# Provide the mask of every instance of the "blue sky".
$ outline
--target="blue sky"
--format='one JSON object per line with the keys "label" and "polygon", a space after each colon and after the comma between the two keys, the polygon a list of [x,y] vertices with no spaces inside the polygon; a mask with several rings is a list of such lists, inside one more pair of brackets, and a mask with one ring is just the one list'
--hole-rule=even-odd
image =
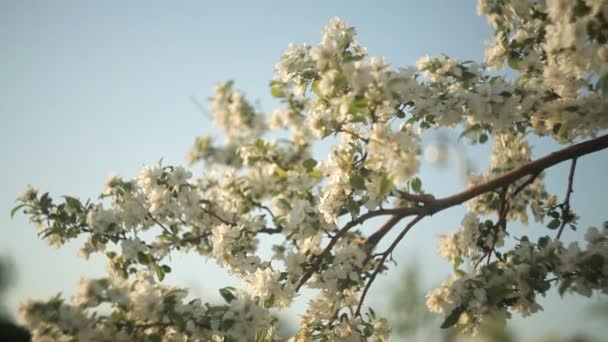
{"label": "blue sky", "polygon": [[[273,67],[289,43],[317,43],[320,39],[320,29],[334,16],[339,16],[358,29],[358,42],[368,48],[370,55],[380,55],[395,66],[412,65],[421,56],[445,53],[456,58],[480,60],[483,55],[484,41],[492,35],[484,19],[475,14],[475,1],[331,1],[265,2],[235,1],[220,6],[217,2],[103,1],[0,1],[0,75],[0,156],[4,159],[0,181],[0,255],[10,255],[17,264],[19,278],[7,301],[13,311],[24,297],[47,297],[61,291],[70,296],[80,276],[102,276],[103,258],[92,258],[88,263],[76,257],[77,243],[56,251],[38,240],[34,229],[22,215],[10,220],[9,213],[19,192],[29,183],[56,196],[69,194],[84,198],[97,196],[108,174],[113,170],[126,177],[134,177],[143,165],[157,162],[162,157],[167,164],[184,164],[186,152],[198,134],[218,132],[191,101],[193,95],[204,103],[216,83],[231,79],[264,111],[269,112],[278,104],[270,97],[267,85],[273,74]],[[414,259],[423,264],[424,284],[435,284],[448,274],[450,265],[434,256],[436,235],[458,227],[464,208],[456,208],[424,222],[406,238],[395,257],[404,263]],[[553,297],[541,301],[547,311],[527,320],[514,320],[526,335],[536,335],[551,328],[552,333],[602,329],[601,324],[585,315],[585,306],[600,299],[585,300],[571,296],[562,302]],[[573,204],[583,218],[581,226],[602,224],[604,204],[600,195],[608,190],[605,183],[599,182],[608,166],[608,159],[605,152],[579,160]],[[196,294],[215,297],[218,288],[231,280],[212,264],[191,256],[175,257],[171,282],[193,288]],[[439,169],[424,166],[422,176],[426,187],[445,196],[462,188],[462,180],[453,169]],[[549,189],[563,197],[568,165],[561,165],[550,171],[547,178]],[[398,271],[374,285],[378,306],[387,300],[381,294],[398,282]],[[479,169],[486,166],[488,147],[482,147],[469,154]],[[546,140],[535,140],[536,156],[558,149],[557,145]],[[539,225],[526,228],[514,227],[516,233],[546,234]],[[316,151],[326,151],[326,145]]]}

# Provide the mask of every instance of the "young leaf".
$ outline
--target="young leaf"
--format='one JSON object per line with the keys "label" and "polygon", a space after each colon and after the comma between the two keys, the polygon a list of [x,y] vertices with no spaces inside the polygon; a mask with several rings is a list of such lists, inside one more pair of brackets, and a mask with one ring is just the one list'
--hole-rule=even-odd
{"label": "young leaf", "polygon": [[10,217],[13,218],[17,211],[22,208],[26,206],[26,204],[21,204],[12,209],[10,213]]}
{"label": "young leaf", "polygon": [[66,200],[66,204],[70,207],[74,209],[79,209],[81,206],[81,204],[79,200],[73,197],[68,196],[64,196],[65,200]]}
{"label": "young leaf", "polygon": [[156,266],[155,268],[156,274],[159,280],[160,281],[164,280],[165,276],[165,272],[163,268],[163,267]]}
{"label": "young leaf", "polygon": [[481,133],[479,137],[479,143],[484,144],[488,139],[488,135],[484,133]]}
{"label": "young leaf", "polygon": [[350,185],[356,190],[366,190],[365,181],[365,179],[361,176],[357,174],[353,174],[350,178]]}
{"label": "young leaf", "polygon": [[411,181],[411,185],[414,192],[420,193],[422,188],[422,182],[420,178],[416,177],[414,177]]}
{"label": "young leaf", "polygon": [[518,56],[513,54],[510,54],[508,57],[508,63],[511,68],[515,70],[518,70],[519,68],[519,64],[520,60]]}
{"label": "young leaf", "polygon": [[359,204],[350,198],[348,198],[346,202],[346,206],[349,211],[353,217],[354,217],[358,216],[360,212],[360,208]]}
{"label": "young leaf", "polygon": [[381,181],[380,192],[381,196],[387,195],[393,188],[393,186],[394,186],[392,182],[385,174]]}
{"label": "young leaf", "polygon": [[548,228],[553,230],[558,228],[560,226],[561,222],[559,219],[554,219],[548,223],[547,226]]}
{"label": "young leaf", "polygon": [[322,98],[323,97],[320,92],[319,87],[319,80],[316,80],[312,83],[311,88],[312,92],[318,96],[320,98]]}
{"label": "young leaf", "polygon": [[137,256],[139,263],[143,265],[147,265],[149,262],[149,256],[143,252],[138,252]]}
{"label": "young leaf", "polygon": [[304,160],[302,164],[304,168],[305,168],[307,172],[311,172],[317,164],[317,161],[314,159],[311,158]]}
{"label": "young leaf", "polygon": [[226,288],[222,288],[219,290],[220,294],[224,300],[228,303],[229,303],[236,299],[236,295],[234,293],[234,288],[232,287],[224,287]]}
{"label": "young leaf", "polygon": [[271,85],[271,94],[273,97],[280,98],[285,97],[286,94],[285,93],[282,89],[282,85],[278,82],[272,82]]}
{"label": "young leaf", "polygon": [[456,257],[458,258],[455,258],[453,264],[453,268],[454,272],[459,271],[459,266],[462,265],[463,261],[464,260],[460,257]]}
{"label": "young leaf", "polygon": [[453,310],[446,318],[445,320],[440,327],[442,328],[440,329],[446,329],[454,325],[458,322],[459,319],[461,314],[466,310],[466,306],[465,305],[461,305]]}

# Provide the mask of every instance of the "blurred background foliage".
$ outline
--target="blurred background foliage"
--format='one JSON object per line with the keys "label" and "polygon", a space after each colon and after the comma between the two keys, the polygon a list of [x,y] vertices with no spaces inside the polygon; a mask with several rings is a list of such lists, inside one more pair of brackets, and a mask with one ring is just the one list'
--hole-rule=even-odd
{"label": "blurred background foliage", "polygon": [[9,287],[10,283],[12,268],[12,264],[8,261],[9,259],[0,257],[0,321],[8,320],[8,310],[5,304],[5,299],[6,293]]}
{"label": "blurred background foliage", "polygon": [[10,287],[14,284],[15,274],[14,264],[10,258],[0,256],[0,341],[15,342],[30,341],[30,336],[28,332],[14,323],[12,317],[6,304],[6,295]]}

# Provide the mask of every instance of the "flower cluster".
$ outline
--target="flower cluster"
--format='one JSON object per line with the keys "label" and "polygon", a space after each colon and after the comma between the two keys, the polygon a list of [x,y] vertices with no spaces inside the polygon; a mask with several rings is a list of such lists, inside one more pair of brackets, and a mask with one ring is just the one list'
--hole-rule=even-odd
{"label": "flower cluster", "polygon": [[[525,236],[520,238],[519,243],[514,249],[501,255],[498,260],[483,266],[471,273],[459,272],[445,281],[441,286],[427,294],[426,304],[430,311],[447,314],[445,325],[456,325],[463,330],[474,331],[485,321],[504,320],[511,316],[511,312],[516,312],[525,317],[543,308],[537,301],[538,294],[544,295],[556,282],[560,295],[570,291],[589,297],[594,289],[608,295],[608,281],[605,277],[608,273],[608,226],[601,230],[591,226],[585,235],[587,246],[583,251],[577,242],[570,243],[566,248],[561,241],[546,236],[539,238],[538,242],[533,243]],[[465,256],[459,250],[455,254]]]}
{"label": "flower cluster", "polygon": [[[20,309],[18,318],[31,332],[34,340],[70,341],[74,339],[90,341],[96,340],[129,341],[138,340],[171,341],[205,340],[210,341],[237,341],[249,339],[252,331],[257,331],[262,338],[273,340],[276,336],[276,321],[260,303],[246,293],[229,288],[219,290],[228,304],[212,306],[208,304],[202,305],[200,300],[191,300],[186,303],[187,291],[183,289],[160,286],[148,273],[138,273],[132,282],[116,273],[110,272],[110,278],[94,279],[81,279],[76,297],[69,303],[57,296],[47,301],[27,301]],[[99,316],[94,309],[104,303],[110,306],[111,314]]]}

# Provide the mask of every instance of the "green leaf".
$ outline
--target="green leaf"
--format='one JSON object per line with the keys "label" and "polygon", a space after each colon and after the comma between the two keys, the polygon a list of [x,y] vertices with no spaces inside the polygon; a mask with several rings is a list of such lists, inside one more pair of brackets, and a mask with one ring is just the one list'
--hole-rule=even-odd
{"label": "green leaf", "polygon": [[394,186],[392,182],[388,177],[387,175],[384,175],[381,181],[380,190],[381,197],[382,196],[387,195],[393,188]]}
{"label": "green leaf", "polygon": [[39,206],[42,213],[46,215],[49,214],[49,208],[52,204],[52,200],[48,192],[46,192],[40,197],[39,202]]}
{"label": "green leaf", "polygon": [[287,176],[287,172],[285,170],[278,166],[275,167],[275,172],[279,179],[285,179]]}
{"label": "green leaf", "polygon": [[282,88],[283,88],[281,83],[279,82],[271,82],[271,94],[273,97],[280,98],[285,97],[286,94],[285,93]]}
{"label": "green leaf", "polygon": [[352,174],[349,181],[351,186],[356,190],[366,190],[365,182],[365,178],[360,175],[356,174]]}
{"label": "green leaf", "polygon": [[570,131],[570,130],[567,125],[562,125],[557,133],[556,133],[559,137],[564,138],[568,138]]}
{"label": "green leaf", "polygon": [[485,133],[481,133],[479,137],[479,143],[484,144],[488,139],[488,135]]}
{"label": "green leaf", "polygon": [[586,5],[584,1],[578,0],[580,1],[576,1],[576,5],[573,8],[573,17],[576,18],[584,17],[585,16],[591,12],[592,8]]}
{"label": "green leaf", "polygon": [[446,318],[445,321],[440,325],[441,329],[446,329],[451,327],[457,323],[459,319],[461,314],[466,310],[466,306],[462,305],[463,306],[458,307],[451,312]]}
{"label": "green leaf", "polygon": [[547,236],[542,236],[544,237],[540,237],[537,244],[539,247],[540,248],[544,248],[548,245],[551,240],[551,238]]}
{"label": "green leaf", "polygon": [[125,320],[125,312],[123,311],[115,311],[111,314],[110,318],[112,322],[119,322]]}
{"label": "green leaf", "polygon": [[600,91],[601,91],[603,95],[608,95],[608,72],[605,72],[600,78],[598,82],[598,87]]}
{"label": "green leaf", "polygon": [[560,283],[558,287],[558,292],[561,298],[562,297],[565,293],[570,287],[574,281],[574,279],[573,277],[570,277],[566,278],[560,279]]}
{"label": "green leaf", "polygon": [[263,306],[263,307],[268,308],[269,308],[273,307],[275,299],[274,295],[272,295],[272,296],[264,301]]}
{"label": "green leaf", "polygon": [[[234,80],[230,80],[228,81],[224,84],[224,88],[227,89],[233,88],[232,87],[234,83]],[[162,162],[162,159],[161,160]]]}
{"label": "green leaf", "polygon": [[412,188],[416,193],[420,193],[422,188],[422,182],[420,178],[416,177],[414,177],[411,181],[411,186]]}
{"label": "green leaf", "polygon": [[219,290],[220,294],[224,300],[228,303],[229,303],[236,299],[236,295],[234,293],[235,288],[231,287],[224,287],[226,288],[222,288]]}
{"label": "green leaf", "polygon": [[562,126],[562,125],[563,124],[558,122],[553,125],[552,131],[554,134],[558,134]]}
{"label": "green leaf", "polygon": [[[51,308],[55,310],[59,310],[65,299],[61,298],[62,294],[60,291],[58,294],[52,297],[47,301],[46,305]],[[39,304],[36,305],[45,305],[41,303]]]}
{"label": "green leaf", "polygon": [[376,319],[376,314],[374,310],[370,307],[371,308],[368,308],[370,317],[374,322]]}
{"label": "green leaf", "polygon": [[280,197],[279,202],[282,206],[284,208],[287,210],[291,210],[292,209],[291,204],[285,199]]}
{"label": "green leaf", "polygon": [[519,69],[519,64],[520,60],[518,56],[514,54],[510,54],[508,57],[508,64],[512,69],[517,70]]}
{"label": "green leaf", "polygon": [[304,168],[305,168],[307,172],[311,172],[317,164],[317,161],[314,159],[311,158],[304,160],[302,164]]}
{"label": "green leaf", "polygon": [[80,209],[81,205],[80,201],[77,199],[73,197],[68,196],[64,196],[67,205],[72,208],[76,209]]}
{"label": "green leaf", "polygon": [[159,280],[160,281],[164,280],[165,276],[165,272],[163,268],[158,266],[155,267],[156,274]]}
{"label": "green leaf", "polygon": [[231,319],[225,319],[227,320],[223,320],[220,324],[220,329],[223,331],[228,331],[233,327],[236,322],[235,320]]}
{"label": "green leaf", "polygon": [[354,100],[350,105],[349,108],[349,112],[354,114],[361,113],[367,113],[368,111],[369,102],[368,100],[364,98]]}
{"label": "green leaf", "polygon": [[320,94],[319,85],[320,80],[315,80],[311,85],[311,91],[315,94],[320,98],[324,97]]}
{"label": "green leaf", "polygon": [[548,228],[553,230],[558,228],[561,224],[561,221],[558,219],[554,219],[548,223],[547,226]]}
{"label": "green leaf", "polygon": [[358,203],[352,199],[350,198],[348,198],[346,202],[346,206],[349,211],[353,217],[355,217],[359,215],[360,211],[360,207]]}
{"label": "green leaf", "polygon": [[142,252],[138,252],[137,256],[138,258],[139,263],[143,265],[147,265],[149,262],[149,256],[146,254]]}
{"label": "green leaf", "polygon": [[17,211],[22,208],[26,206],[26,204],[21,204],[12,209],[10,213],[10,217],[13,218]]}
{"label": "green leaf", "polygon": [[454,273],[455,272],[459,271],[459,266],[462,265],[463,261],[464,260],[460,257],[456,257],[458,258],[454,259],[453,266]]}
{"label": "green leaf", "polygon": [[162,268],[165,272],[166,273],[170,273],[172,271],[171,267],[170,267],[167,265],[163,265],[161,266]]}

